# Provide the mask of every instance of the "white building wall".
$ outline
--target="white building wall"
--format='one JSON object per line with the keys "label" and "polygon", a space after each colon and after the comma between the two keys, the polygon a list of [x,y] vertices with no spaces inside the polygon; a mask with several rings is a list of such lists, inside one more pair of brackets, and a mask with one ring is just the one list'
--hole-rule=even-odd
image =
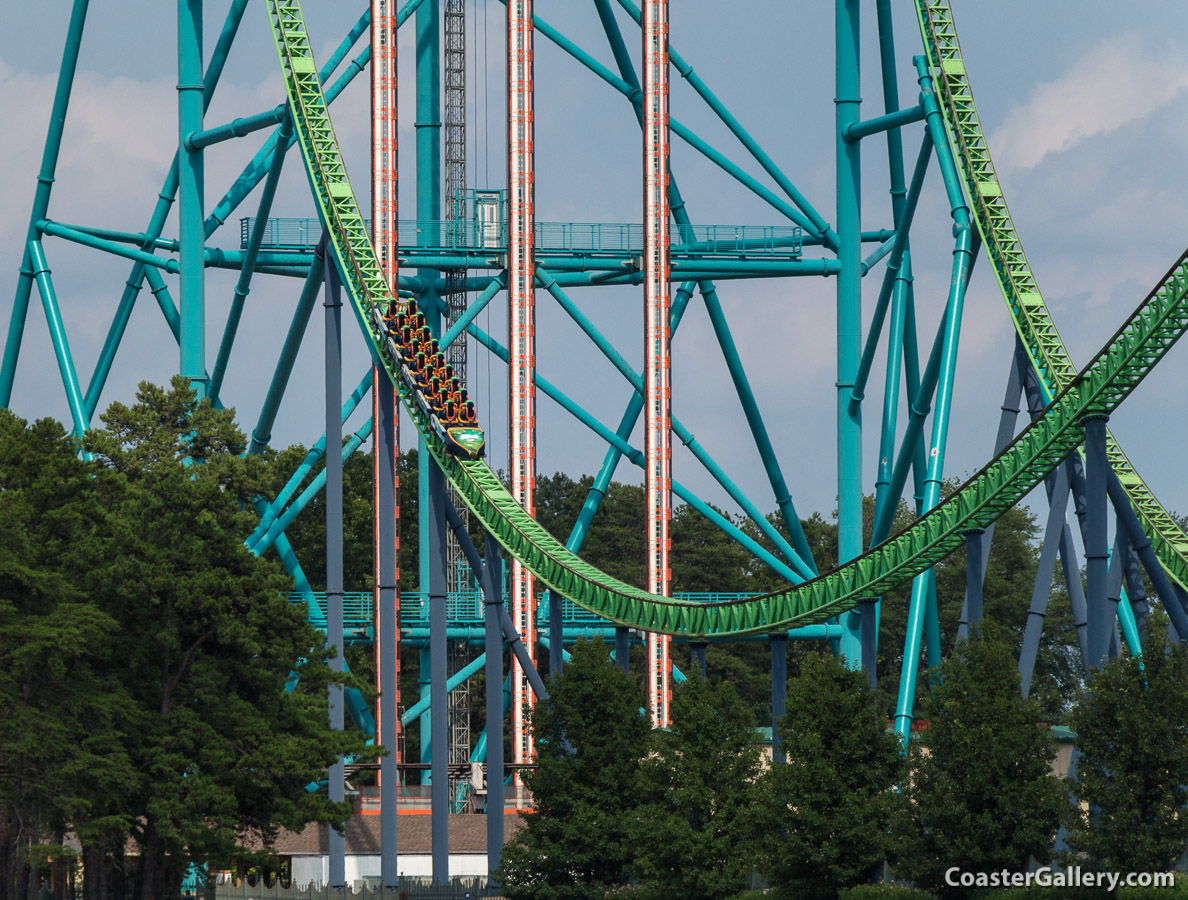
{"label": "white building wall", "polygon": [[[327,856],[303,856],[293,855],[292,860],[292,882],[295,887],[303,888],[312,883],[316,888],[325,885],[329,878],[329,861]],[[345,861],[345,874],[348,885],[367,879],[374,881],[379,879],[381,874],[381,857],[377,855],[363,855],[347,854]],[[487,876],[487,855],[483,854],[454,854],[450,855],[449,870],[452,877]],[[399,854],[398,859],[398,876],[427,878],[432,876],[432,857],[428,854]]]}

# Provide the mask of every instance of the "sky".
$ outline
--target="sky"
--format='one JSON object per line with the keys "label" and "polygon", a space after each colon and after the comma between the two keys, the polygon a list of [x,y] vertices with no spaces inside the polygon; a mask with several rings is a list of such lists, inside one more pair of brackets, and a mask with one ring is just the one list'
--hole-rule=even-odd
{"label": "sky", "polygon": [[[1104,344],[1185,247],[1188,182],[1182,175],[1188,142],[1188,47],[1173,36],[1188,33],[1188,5],[1144,0],[1125,9],[1093,0],[953,0],[954,14],[979,110],[1009,206],[1041,289],[1074,360],[1083,365]],[[142,231],[177,145],[175,6],[155,0],[92,3],[49,214],[52,220]],[[672,0],[671,41],[823,216],[835,223],[831,5],[799,2]],[[831,278],[720,282],[718,291],[798,511],[830,515],[835,505],[835,287]],[[640,220],[640,137],[633,113],[622,97],[538,34],[536,61],[537,218],[542,221],[631,222]],[[0,33],[0,207],[1,297],[12,297],[71,3],[0,0],[6,26]],[[706,314],[696,297],[674,341],[673,410],[762,510],[776,507]],[[1005,306],[983,258],[976,266],[964,318],[945,474],[965,478],[990,458],[1014,336]],[[1181,448],[1188,439],[1188,351],[1177,347],[1115,415],[1110,427],[1156,494],[1173,511],[1188,513]],[[503,7],[493,0],[468,2],[469,183],[482,188],[505,185]],[[56,239],[44,241],[75,361],[87,381],[128,273],[130,264]],[[614,428],[630,396],[628,385],[544,291],[537,291],[539,371]],[[250,433],[300,288],[296,279],[255,279],[223,394]],[[206,122],[211,126],[274,107],[284,95],[263,4],[250,4]],[[787,219],[674,138],[671,165],[695,223],[783,225]],[[912,235],[921,341],[931,340],[948,287],[953,237],[936,168],[931,169]],[[147,290],[141,296],[100,405],[131,398],[140,380],[164,381],[177,369],[177,349]],[[44,318],[34,293],[11,407],[22,417],[69,417]],[[273,434],[275,444],[312,443],[322,433],[321,322],[316,312]],[[597,438],[542,395],[538,423],[538,472],[597,473],[606,449]],[[642,363],[642,288],[572,290],[575,300],[630,361]],[[506,467],[506,378],[501,364],[471,342],[470,384],[487,431],[491,466]],[[362,75],[331,110],[335,128],[363,207],[369,206],[367,87]],[[674,71],[670,112],[769,186],[772,181]],[[414,218],[412,23],[399,34],[401,218]],[[591,2],[538,0],[535,11],[612,69],[614,63]],[[885,141],[875,137],[863,143],[863,228],[890,227]],[[207,151],[207,205],[213,205],[265,138],[265,131]],[[325,60],[365,4],[310,4],[306,12],[316,57]],[[897,73],[904,105],[917,94],[912,56],[921,50],[911,3],[896,3]],[[207,269],[207,360],[212,367],[234,285],[234,273]],[[873,6],[863,3],[863,118],[882,113]],[[874,487],[884,357],[879,351],[865,409],[863,484]],[[314,216],[304,173],[291,154],[273,210],[281,216]],[[673,476],[723,509],[736,507],[678,442]],[[238,219],[255,214],[257,191],[210,241],[211,247],[239,248]],[[368,366],[360,337],[347,339],[344,384],[353,386]],[[506,304],[495,302],[476,321],[491,334],[506,335]],[[227,8],[225,0],[210,0],[206,12],[207,48],[212,47]],[[877,267],[862,287],[866,330],[882,270]],[[923,126],[904,129],[905,157],[914,159]],[[638,47],[638,31],[620,11],[628,46]],[[618,478],[638,482],[641,473],[623,463]],[[12,300],[1,299],[0,316],[6,328]]]}

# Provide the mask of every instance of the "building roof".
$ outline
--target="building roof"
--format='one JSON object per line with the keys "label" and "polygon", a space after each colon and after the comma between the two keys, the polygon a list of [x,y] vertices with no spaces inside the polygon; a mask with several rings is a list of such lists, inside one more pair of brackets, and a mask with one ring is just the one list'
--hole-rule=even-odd
{"label": "building roof", "polygon": [[[487,818],[481,814],[456,814],[449,816],[449,851],[453,854],[465,853],[484,854],[487,848],[486,828]],[[277,855],[288,856],[322,855],[327,853],[327,827],[313,822],[299,832],[280,831],[274,846]],[[427,815],[402,815],[398,817],[397,842],[399,854],[430,854],[432,847],[431,832],[432,816]],[[346,836],[346,854],[351,855],[378,855],[380,851],[380,816],[374,815],[356,816],[347,821]],[[524,825],[521,815],[504,814],[504,843],[510,842]]]}

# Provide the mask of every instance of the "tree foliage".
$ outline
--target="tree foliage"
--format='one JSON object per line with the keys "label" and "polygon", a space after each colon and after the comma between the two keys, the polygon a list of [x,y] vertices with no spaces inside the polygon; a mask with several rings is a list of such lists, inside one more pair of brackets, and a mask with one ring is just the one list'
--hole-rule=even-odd
{"label": "tree foliage", "polygon": [[653,733],[651,751],[639,767],[638,809],[633,814],[635,856],[632,868],[635,879],[645,894],[658,900],[693,898],[709,900],[732,897],[746,889],[753,860],[754,823],[758,799],[757,782],[761,769],[759,738],[752,715],[729,682],[713,684],[694,674],[674,691],[670,729]]}
{"label": "tree foliage", "polygon": [[536,812],[524,815],[525,827],[503,851],[500,878],[508,897],[536,900],[577,900],[602,896],[608,888],[624,883],[634,856],[631,816],[636,803],[637,770],[647,750],[649,723],[640,710],[643,697],[631,679],[608,661],[608,648],[601,642],[578,642],[561,674],[549,677],[549,701],[539,703],[531,713],[532,733],[536,742],[537,768],[523,777],[536,803]]}
{"label": "tree foliage", "polygon": [[1162,634],[1152,634],[1142,659],[1128,657],[1114,661],[1091,675],[1086,691],[1070,717],[1080,755],[1072,780],[1073,792],[1080,803],[1067,809],[1067,844],[1073,854],[1083,854],[1089,864],[1101,871],[1158,871],[1170,868],[1188,845],[1188,702],[1188,652],[1182,644],[1170,648]]}
{"label": "tree foliage", "polygon": [[886,857],[893,819],[903,804],[898,787],[906,771],[898,737],[888,731],[885,713],[864,672],[852,670],[831,654],[813,652],[801,660],[801,673],[789,685],[788,710],[779,727],[787,763],[769,768],[761,782],[763,801],[758,822],[761,852],[759,867],[770,883],[799,897],[836,897],[839,890],[866,882]]}
{"label": "tree foliage", "polygon": [[[0,542],[0,608],[5,614],[0,636],[0,699],[18,720],[39,725],[0,738],[0,768],[15,767],[21,787],[5,800],[5,835],[12,837],[14,823],[37,822],[23,840],[59,839],[68,822],[83,844],[88,898],[121,892],[126,871],[135,897],[170,897],[190,859],[225,865],[249,843],[268,842],[280,827],[298,828],[310,821],[340,821],[350,810],[306,789],[338,754],[362,750],[360,737],[328,728],[327,691],[331,680],[320,636],[285,596],[292,584],[273,562],[253,556],[242,543],[257,521],[249,500],[261,492],[268,478],[266,461],[243,455],[245,442],[229,411],[215,410],[176,378],[169,390],[142,383],[134,405],[113,404],[85,441],[86,460],[58,426],[40,422],[29,428],[6,413],[0,419],[0,484],[6,493]],[[122,858],[128,837],[137,844],[136,864],[126,867]],[[37,819],[22,818],[28,801],[37,806]],[[28,863],[9,855],[9,873]]]}
{"label": "tree foliage", "polygon": [[899,841],[894,849],[895,871],[944,897],[960,891],[945,884],[944,871],[958,861],[966,871],[1025,870],[1029,856],[1047,862],[1064,802],[1063,788],[1050,773],[1054,750],[1038,704],[1021,696],[1020,683],[1011,647],[988,622],[967,640],[958,642],[947,660],[931,676],[931,688],[922,711],[927,723],[921,741],[912,745],[910,798],[895,829]]}

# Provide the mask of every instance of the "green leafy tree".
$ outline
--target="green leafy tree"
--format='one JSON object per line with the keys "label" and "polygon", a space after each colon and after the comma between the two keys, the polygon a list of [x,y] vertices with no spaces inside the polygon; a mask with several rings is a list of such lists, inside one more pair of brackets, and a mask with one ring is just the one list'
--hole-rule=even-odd
{"label": "green leafy tree", "polygon": [[561,674],[549,677],[550,700],[537,704],[530,719],[536,744],[537,768],[523,777],[534,798],[536,811],[524,816],[524,828],[504,850],[499,877],[508,897],[536,900],[579,900],[604,896],[606,889],[625,883],[634,855],[632,817],[637,806],[638,771],[648,747],[649,721],[639,710],[643,699],[632,679],[609,661],[609,649],[601,642],[579,642]]}
{"label": "green leafy tree", "polygon": [[957,896],[960,889],[947,886],[944,871],[957,863],[969,871],[1025,870],[1029,855],[1042,862],[1050,859],[1053,839],[1065,801],[1062,785],[1049,773],[1055,751],[1036,702],[1023,699],[1012,648],[989,622],[967,640],[958,642],[949,658],[933,674],[931,690],[924,704],[923,715],[929,722],[920,742],[912,746],[910,800],[894,830],[900,839],[895,850],[895,870],[942,897]]}
{"label": "green leafy tree", "polygon": [[753,717],[730,683],[713,684],[694,675],[673,694],[670,729],[654,733],[652,749],[640,768],[639,807],[633,815],[635,855],[633,873],[646,894],[656,898],[716,900],[731,897],[746,889],[754,859],[753,840],[757,798],[756,783],[761,767],[760,747]]}
{"label": "green leafy tree", "polygon": [[771,767],[761,780],[760,869],[773,886],[791,890],[795,897],[834,898],[841,889],[867,882],[887,855],[892,819],[903,804],[898,788],[906,770],[898,738],[887,729],[887,719],[863,672],[852,670],[832,654],[812,652],[801,659],[801,673],[789,684],[788,711],[779,728],[787,763]]}
{"label": "green leafy tree", "polygon": [[169,390],[142,383],[134,406],[113,404],[103,417],[104,428],[88,434],[86,444],[97,470],[116,485],[111,507],[112,532],[106,553],[94,560],[86,584],[96,602],[119,626],[104,662],[134,701],[135,711],[120,728],[120,740],[139,777],[125,796],[139,850],[136,897],[169,897],[190,859],[225,864],[251,840],[270,841],[280,827],[299,828],[309,821],[340,822],[350,810],[306,789],[338,754],[363,752],[361,736],[329,730],[326,694],[331,680],[320,636],[284,595],[292,585],[274,562],[253,556],[242,544],[256,520],[248,499],[262,493],[266,462],[242,455],[246,441],[233,423],[233,414],[198,400],[183,379],[175,378]]}
{"label": "green leafy tree", "polygon": [[109,479],[97,478],[76,453],[76,445],[59,423],[46,419],[30,425],[0,408],[0,719],[4,724],[0,731],[0,897],[26,897],[32,869],[41,854],[65,855],[64,836],[71,829],[88,842],[114,843],[132,822],[127,814],[109,802],[131,784],[135,776],[113,729],[132,711],[127,692],[99,663],[105,646],[115,636],[116,622],[90,602],[81,584],[98,550],[96,535],[105,533],[112,486]]}
{"label": "green leafy tree", "polygon": [[1080,865],[1086,864],[1080,853],[1101,871],[1158,871],[1170,868],[1188,846],[1188,692],[1188,652],[1182,644],[1169,648],[1163,634],[1154,632],[1141,660],[1129,657],[1112,662],[1090,676],[1087,689],[1072,713],[1071,724],[1077,736],[1076,745],[1081,754],[1072,780],[1074,793],[1081,803],[1067,810],[1068,846]]}

